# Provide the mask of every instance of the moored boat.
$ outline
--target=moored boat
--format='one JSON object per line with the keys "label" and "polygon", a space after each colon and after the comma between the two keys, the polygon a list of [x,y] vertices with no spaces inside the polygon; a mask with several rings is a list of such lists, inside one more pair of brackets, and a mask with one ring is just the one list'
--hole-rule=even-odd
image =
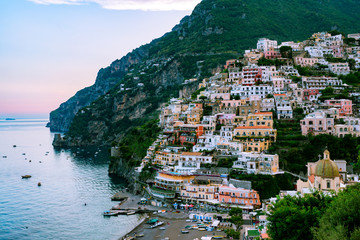
{"label": "moored boat", "polygon": [[24,179],[31,178],[31,175],[23,175],[22,177],[23,179],[26,178]]}
{"label": "moored boat", "polygon": [[106,211],[102,214],[105,216],[116,216],[119,214],[117,212],[107,211]]}
{"label": "moored boat", "polygon": [[132,211],[127,212],[127,215],[132,215],[136,213],[136,212],[132,210]]}

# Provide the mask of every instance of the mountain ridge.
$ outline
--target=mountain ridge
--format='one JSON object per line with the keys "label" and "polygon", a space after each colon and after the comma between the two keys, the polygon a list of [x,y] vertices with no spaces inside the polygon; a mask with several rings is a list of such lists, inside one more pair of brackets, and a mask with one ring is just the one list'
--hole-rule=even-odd
{"label": "mountain ridge", "polygon": [[[133,88],[128,91],[144,91],[142,102],[137,100],[131,108],[137,109],[136,103],[154,101],[152,105],[144,104],[152,110],[145,110],[144,112],[154,111],[171,96],[175,96],[180,89],[179,85],[185,80],[193,77],[202,78],[210,76],[213,70],[222,65],[226,59],[239,56],[242,51],[255,46],[258,37],[266,37],[282,41],[287,40],[304,40],[314,32],[335,29],[348,33],[355,32],[360,29],[360,22],[357,14],[360,10],[360,5],[353,0],[343,0],[339,1],[331,0],[273,0],[258,0],[254,1],[244,0],[237,1],[231,0],[204,0],[195,7],[190,16],[185,16],[172,30],[161,37],[132,51],[120,59],[116,60],[108,67],[100,70],[97,76],[95,84],[80,91],[57,109],[50,113],[50,130],[55,131],[69,131],[68,136],[82,138],[81,134],[88,131],[91,121],[91,116],[80,124],[75,115],[86,106],[90,106],[95,115],[97,105],[106,100],[100,97],[112,90],[111,98],[114,102],[120,96],[115,96],[122,83],[125,88]],[[95,144],[102,142],[107,144],[117,138],[112,137],[107,139],[99,138],[94,134]],[[144,83],[145,87],[134,90],[139,83]],[[138,112],[126,111],[127,114],[139,116]],[[114,116],[108,116],[118,121],[117,112],[113,111]],[[79,145],[88,144],[88,141],[76,141]],[[142,121],[136,121],[132,124],[127,127],[135,126]],[[123,133],[112,133],[123,137]],[[160,94],[155,101],[154,94]],[[148,68],[156,68],[153,73]],[[161,91],[169,91],[163,95]],[[112,123],[103,122],[107,126]],[[159,67],[153,67],[160,62]],[[99,97],[104,100],[96,101]],[[149,76],[143,76],[145,72]],[[197,65],[201,62],[201,67]]]}

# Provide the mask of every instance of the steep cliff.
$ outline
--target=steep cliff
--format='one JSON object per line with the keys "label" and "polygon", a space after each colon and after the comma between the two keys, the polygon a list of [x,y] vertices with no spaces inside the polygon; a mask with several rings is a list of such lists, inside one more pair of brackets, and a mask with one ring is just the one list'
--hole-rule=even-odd
{"label": "steep cliff", "polygon": [[95,83],[91,86],[78,91],[75,95],[65,102],[61,104],[59,108],[55,110],[50,113],[50,121],[48,125],[51,131],[57,131],[64,132],[68,131],[70,125],[75,115],[82,107],[90,105],[94,101],[107,92],[119,82],[124,76],[128,71],[131,66],[140,62],[145,58],[148,57],[148,44],[133,51],[125,56],[119,60],[115,60],[109,67],[99,70]]}

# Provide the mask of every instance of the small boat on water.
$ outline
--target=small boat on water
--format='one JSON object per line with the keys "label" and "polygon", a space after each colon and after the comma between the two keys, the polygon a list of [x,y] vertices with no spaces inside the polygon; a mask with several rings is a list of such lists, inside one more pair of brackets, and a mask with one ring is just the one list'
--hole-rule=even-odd
{"label": "small boat on water", "polygon": [[183,234],[188,234],[190,232],[188,230],[184,229],[182,229],[181,232]]}
{"label": "small boat on water", "polygon": [[23,175],[22,178],[24,179],[25,177],[25,179],[33,177],[30,175]]}
{"label": "small boat on water", "polygon": [[140,237],[144,237],[144,234],[136,234],[135,236],[136,238]]}
{"label": "small boat on water", "polygon": [[106,216],[116,216],[119,214],[116,212],[108,211],[104,211],[103,215]]}
{"label": "small boat on water", "polygon": [[38,186],[40,187],[41,186],[41,182],[38,182]]}

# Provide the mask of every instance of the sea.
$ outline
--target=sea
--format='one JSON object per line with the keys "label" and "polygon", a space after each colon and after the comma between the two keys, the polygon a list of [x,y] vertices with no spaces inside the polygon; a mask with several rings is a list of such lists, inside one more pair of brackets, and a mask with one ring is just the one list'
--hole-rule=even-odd
{"label": "sea", "polygon": [[[110,200],[111,196],[120,190],[126,188],[126,182],[122,179],[109,177],[107,173],[109,161],[109,150],[98,148],[63,150],[55,150],[52,145],[54,134],[46,127],[47,119],[23,119],[9,120],[1,119],[0,124],[0,240],[35,239],[118,239],[134,228],[137,224],[139,216],[135,215],[127,216],[105,217],[101,214],[117,203]],[[27,179],[22,179],[23,174],[33,176]],[[37,186],[40,181],[41,186]]]}

